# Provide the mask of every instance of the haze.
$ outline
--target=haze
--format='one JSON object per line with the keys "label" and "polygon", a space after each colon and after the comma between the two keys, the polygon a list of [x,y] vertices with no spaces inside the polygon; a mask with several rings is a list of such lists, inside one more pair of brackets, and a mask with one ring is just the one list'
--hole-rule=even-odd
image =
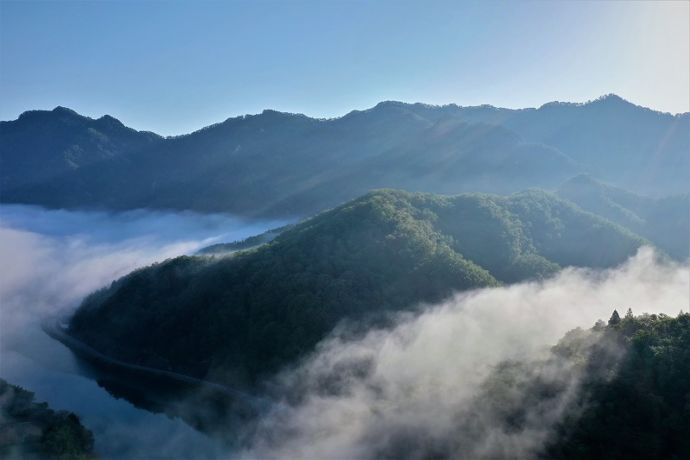
{"label": "haze", "polygon": [[268,108],[320,117],[341,116],[354,108],[371,107],[381,100],[469,105],[486,104],[509,107],[533,107],[552,100],[581,102],[612,92],[646,107],[675,113],[688,111],[690,3],[686,2],[448,2],[434,2],[433,8],[422,2],[303,2],[72,2],[1,2],[0,7],[0,120],[14,119],[27,108],[51,108],[62,104],[88,116],[113,115],[126,124],[166,135],[183,134],[231,116],[258,112]]}
{"label": "haze", "polygon": [[690,459],[690,101],[690,1],[416,1],[407,0],[59,1],[0,1],[0,356],[0,459],[334,459],[555,460]]}

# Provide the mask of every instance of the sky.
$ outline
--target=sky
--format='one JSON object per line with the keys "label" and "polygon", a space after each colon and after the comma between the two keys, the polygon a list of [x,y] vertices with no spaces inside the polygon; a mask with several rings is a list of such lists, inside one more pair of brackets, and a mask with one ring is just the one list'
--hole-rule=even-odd
{"label": "sky", "polygon": [[259,112],[267,108],[322,117],[340,116],[354,109],[368,108],[383,100],[468,105],[489,104],[506,107],[537,107],[552,100],[582,102],[613,92],[634,103],[665,112],[677,113],[690,111],[690,2],[605,1],[601,2],[495,1],[473,2],[352,1],[210,2],[162,1],[48,2],[0,0],[0,120],[14,120],[22,111],[66,106],[94,118],[107,113],[133,127],[168,135],[183,134],[232,116]]}

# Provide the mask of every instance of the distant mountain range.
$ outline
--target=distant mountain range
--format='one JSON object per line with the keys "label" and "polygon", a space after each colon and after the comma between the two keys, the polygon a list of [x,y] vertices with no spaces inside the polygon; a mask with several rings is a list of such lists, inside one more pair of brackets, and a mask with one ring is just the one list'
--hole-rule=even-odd
{"label": "distant mountain range", "polygon": [[371,325],[393,312],[413,309],[423,303],[440,301],[457,291],[549,276],[563,266],[610,267],[621,263],[649,242],[629,231],[547,192],[531,191],[508,196],[481,194],[464,194],[450,197],[385,190],[371,193],[291,227],[263,245],[225,257],[185,256],[138,270],[86,298],[70,322],[70,333],[104,354],[128,362],[180,372],[233,385],[251,385],[305,355],[338,324],[345,320]]}
{"label": "distant mountain range", "polygon": [[149,132],[139,132],[125,126],[114,118],[106,115],[96,120],[82,116],[71,110],[63,107],[58,107],[51,111],[31,111],[23,113],[17,120],[9,122],[0,122],[0,191],[3,195],[8,190],[50,182],[66,173],[73,172],[95,163],[105,166],[108,161],[125,154],[134,152],[161,142],[164,138]]}
{"label": "distant mountain range", "polygon": [[488,106],[468,107],[383,102],[370,109],[327,120],[267,110],[260,114],[236,117],[183,136],[163,138],[152,133],[134,131],[108,115],[95,120],[61,107],[48,111],[28,111],[13,121],[0,122],[0,201],[37,204],[52,207],[124,209],[147,207],[235,213],[250,216],[307,216],[335,206],[377,187],[450,194],[470,191],[508,193],[531,187],[553,189],[580,172],[633,192],[658,196],[690,191],[690,114],[671,115],[636,106],[612,94],[584,104],[550,103],[536,109],[513,110]]}

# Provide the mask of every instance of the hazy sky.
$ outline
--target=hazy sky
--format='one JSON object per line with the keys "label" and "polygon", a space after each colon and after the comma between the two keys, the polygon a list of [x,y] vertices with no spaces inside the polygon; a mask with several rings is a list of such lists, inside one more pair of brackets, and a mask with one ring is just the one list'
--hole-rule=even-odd
{"label": "hazy sky", "polygon": [[0,120],[15,119],[23,110],[65,105],[92,117],[108,113],[136,128],[177,135],[237,115],[271,108],[323,117],[342,115],[352,109],[369,107],[384,99],[472,105],[485,103],[510,107],[538,106],[550,100],[583,101],[613,92],[637,104],[675,113],[689,111],[690,94],[690,3],[686,1],[660,2],[415,2],[401,1],[165,2],[14,2],[0,0]]}

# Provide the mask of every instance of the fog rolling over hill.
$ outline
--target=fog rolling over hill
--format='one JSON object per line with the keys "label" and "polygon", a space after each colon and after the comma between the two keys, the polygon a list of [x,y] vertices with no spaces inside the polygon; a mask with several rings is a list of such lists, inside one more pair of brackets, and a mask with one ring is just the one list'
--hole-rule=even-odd
{"label": "fog rolling over hill", "polygon": [[[184,136],[163,139],[125,128],[111,117],[92,120],[61,108],[48,112],[27,112],[17,120],[2,123],[0,145],[3,168],[0,198],[5,202],[33,203],[53,207],[83,207],[125,209],[144,207],[220,211],[246,215],[307,216],[342,203],[372,189],[388,187],[439,193],[480,192],[510,193],[531,187],[554,188],[577,173],[588,173],[611,184],[645,194],[658,195],[688,192],[690,169],[688,132],[690,121],[688,114],[672,115],[641,108],[612,95],[585,104],[549,103],[537,109],[512,110],[488,106],[468,107],[383,102],[370,109],[327,120],[267,110],[260,114],[236,117]],[[62,126],[57,144],[50,131]]]}
{"label": "fog rolling over hill", "polygon": [[[299,341],[303,358],[287,362],[266,385],[257,385],[269,401],[277,401],[241,428],[241,444],[224,445],[186,426],[181,420],[138,410],[118,392],[109,404],[102,400],[105,391],[90,374],[73,374],[74,358],[66,353],[72,366],[31,381],[22,368],[9,374],[10,356],[34,356],[30,348],[7,348],[7,338],[19,339],[31,323],[49,312],[75,304],[86,292],[142,264],[196,249],[239,223],[223,217],[148,213],[85,213],[4,207],[3,224],[28,230],[4,232],[0,248],[13,276],[3,276],[3,377],[35,391],[40,401],[52,395],[51,406],[73,410],[94,434],[97,455],[107,458],[146,458],[156,455],[190,458],[330,458],[350,453],[360,458],[400,457],[400,448],[413,459],[432,453],[438,458],[495,458],[498,451],[506,458],[531,458],[544,450],[563,424],[577,421],[578,398],[589,399],[579,382],[590,354],[585,346],[570,360],[540,364],[567,330],[609,317],[612,310],[673,314],[688,308],[689,269],[643,248],[631,259],[610,270],[566,269],[546,279],[462,292],[434,305],[409,305],[402,314],[392,311],[385,317],[339,325],[311,348]],[[167,342],[168,347],[199,331],[194,340],[205,341],[206,313],[215,306],[221,315],[238,307],[278,306],[265,317],[235,318],[210,329],[228,343],[235,335],[232,324],[240,319],[248,332],[262,334],[263,322],[286,303],[266,297],[288,269],[298,281],[295,294],[282,289],[276,294],[289,296],[291,310],[314,306],[298,318],[309,327],[330,307],[364,298],[364,293],[348,296],[347,286],[386,287],[384,294],[398,301],[415,298],[414,273],[430,274],[461,273],[444,267],[444,259],[431,257],[427,240],[437,241],[438,253],[460,247],[444,236],[467,237],[497,229],[488,240],[500,256],[506,248],[521,246],[515,254],[532,255],[531,243],[559,237],[565,246],[585,230],[618,238],[627,233],[551,195],[531,192],[508,198],[470,194],[455,198],[381,191],[295,227],[300,231],[260,258],[252,255],[257,276],[245,293],[252,304],[237,304],[223,289],[227,284],[235,290],[238,277],[227,272],[248,262],[230,266],[228,258],[193,258],[195,262],[210,261],[207,281],[192,278],[184,270],[165,279],[161,272],[175,273],[179,258],[124,278],[110,305],[129,295],[144,299],[132,305],[116,304],[121,311],[93,328],[103,331],[139,328],[123,324],[155,311],[156,317],[147,331],[168,331],[166,324],[179,324],[183,332]],[[669,327],[642,345],[644,362],[632,361],[635,370],[678,373],[634,382],[634,404],[644,420],[654,420],[646,410],[681,410],[678,397],[686,384],[682,347]],[[322,248],[340,234],[354,244],[372,241],[355,256],[341,263]],[[352,273],[334,281],[319,277],[327,265],[349,266]],[[229,240],[264,231],[265,227],[242,227],[224,236]],[[266,336],[282,345],[290,328],[271,327]],[[217,283],[219,289],[197,297],[191,284]],[[178,282],[185,305],[175,305],[165,295]],[[597,417],[619,417],[635,421],[619,405]],[[646,439],[666,439],[667,428],[648,427]],[[448,229],[444,225],[453,222],[483,222],[478,228]],[[196,419],[215,409],[197,404],[201,398],[192,397]],[[324,294],[311,303],[309,285],[333,295],[331,301]],[[36,360],[52,362],[58,351],[49,347]],[[9,341],[14,347],[29,341],[35,347],[35,336]],[[213,305],[203,306],[216,292],[225,294]],[[545,215],[542,237],[536,234],[540,216]],[[368,216],[370,222],[353,229],[351,224]],[[160,302],[150,304],[145,297],[160,294]],[[574,233],[559,236],[566,222]],[[231,425],[214,429],[231,436]],[[471,255],[486,264],[490,254]],[[360,278],[360,284],[347,284],[347,276]],[[375,260],[369,265],[357,265],[369,255]],[[369,269],[392,270],[375,277]],[[171,401],[172,409],[184,406],[184,400]],[[307,269],[317,255],[322,265]],[[123,344],[140,340],[129,334]],[[544,209],[531,215],[522,208]],[[270,262],[278,262],[273,280]],[[520,362],[513,366],[503,366],[505,360]],[[340,308],[335,313],[352,314],[351,310]],[[217,372],[208,377],[236,376]],[[666,384],[679,381],[676,391]],[[403,272],[400,283],[390,281]],[[601,247],[591,248],[600,258]],[[599,391],[620,387],[604,385]],[[140,285],[132,280],[141,273]]]}
{"label": "fog rolling over hill", "polygon": [[[244,458],[409,458],[470,459],[609,459],[642,458],[659,459],[690,452],[685,431],[688,426],[684,401],[688,392],[690,315],[682,314],[675,319],[665,315],[612,318],[608,326],[602,321],[589,331],[578,328],[563,332],[590,316],[608,317],[604,299],[617,299],[631,306],[641,305],[651,298],[668,306],[684,302],[682,290],[687,287],[686,273],[660,270],[644,254],[620,270],[608,271],[591,278],[582,271],[570,271],[542,284],[531,283],[481,291],[449,301],[387,330],[374,330],[359,340],[335,336],[325,343],[310,358],[278,379],[291,406],[279,407],[262,419]],[[661,291],[651,287],[649,275],[664,284]]]}
{"label": "fog rolling over hill", "polygon": [[[131,401],[112,396],[105,390],[103,377],[42,331],[40,325],[43,320],[71,312],[87,294],[140,267],[162,260],[193,252],[216,241],[242,239],[280,225],[285,222],[249,222],[226,215],[132,211],[122,213],[49,210],[33,206],[3,205],[0,209],[0,260],[4,261],[0,281],[0,378],[36,393],[36,401],[47,401],[52,408],[68,410],[77,414],[85,427],[93,432],[97,457],[102,459],[183,458],[222,458],[225,450],[180,420],[144,410]],[[26,456],[4,456],[14,445],[11,428],[3,425],[0,429],[0,458],[31,458]],[[36,430],[19,430],[30,434]],[[7,401],[3,395],[0,406]]]}
{"label": "fog rolling over hill", "polygon": [[70,322],[70,332],[101,352],[125,361],[174,370],[235,385],[251,386],[311,351],[335,326],[345,320],[377,324],[396,312],[413,309],[421,303],[439,301],[458,291],[550,276],[563,266],[608,268],[622,263],[647,242],[626,229],[587,212],[549,193],[534,191],[508,196],[469,194],[447,197],[387,190],[374,192],[289,228],[272,241],[257,248],[228,257],[183,257],[136,271],[86,298]]}

